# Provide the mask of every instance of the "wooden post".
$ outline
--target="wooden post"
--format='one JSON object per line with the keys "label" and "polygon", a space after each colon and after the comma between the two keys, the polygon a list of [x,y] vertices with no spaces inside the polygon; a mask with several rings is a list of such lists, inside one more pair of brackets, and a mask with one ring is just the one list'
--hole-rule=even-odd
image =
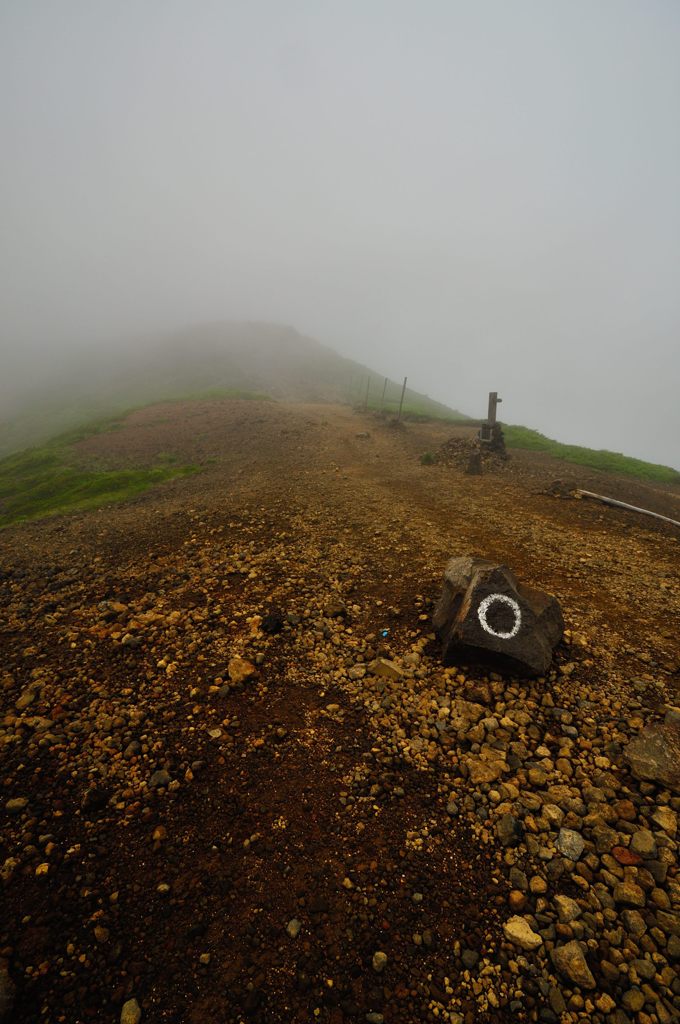
{"label": "wooden post", "polygon": [[397,421],[401,421],[402,409],[406,387],[407,381],[407,377],[405,377],[403,383],[400,401],[398,414]]}
{"label": "wooden post", "polygon": [[488,412],[487,421],[483,422],[480,428],[479,435],[479,439],[483,442],[487,443],[491,442],[493,434],[493,428],[496,424],[497,410],[497,405],[502,401],[497,392],[490,392],[488,402]]}
{"label": "wooden post", "polygon": [[388,382],[387,376],[384,381],[384,384],[381,399],[381,405],[380,409],[382,413],[384,410],[385,398],[386,390]]}
{"label": "wooden post", "polygon": [[502,399],[498,398],[498,392],[489,392],[488,415],[488,422],[490,427],[492,427],[496,424],[497,412],[497,404],[501,403]]}
{"label": "wooden post", "polygon": [[367,377],[366,386],[365,400],[364,405],[364,411],[367,412],[368,410],[368,402],[370,386],[370,377]]}

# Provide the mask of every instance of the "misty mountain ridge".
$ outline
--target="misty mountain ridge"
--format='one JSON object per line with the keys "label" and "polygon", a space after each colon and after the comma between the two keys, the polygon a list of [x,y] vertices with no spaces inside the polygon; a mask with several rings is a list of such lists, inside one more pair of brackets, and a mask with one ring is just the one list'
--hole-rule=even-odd
{"label": "misty mountain ridge", "polygon": [[[124,338],[81,351],[70,348],[56,365],[48,370],[38,365],[23,368],[24,385],[12,388],[12,400],[0,395],[0,457],[45,440],[59,432],[98,418],[114,415],[132,407],[158,401],[221,392],[257,394],[282,401],[332,403],[365,402],[368,381],[370,405],[381,404],[386,377],[286,325],[255,322],[218,322],[202,324],[141,339]],[[409,407],[427,415],[464,419],[464,415],[407,387],[405,401]],[[389,381],[385,390],[385,408],[397,408],[402,382]]]}

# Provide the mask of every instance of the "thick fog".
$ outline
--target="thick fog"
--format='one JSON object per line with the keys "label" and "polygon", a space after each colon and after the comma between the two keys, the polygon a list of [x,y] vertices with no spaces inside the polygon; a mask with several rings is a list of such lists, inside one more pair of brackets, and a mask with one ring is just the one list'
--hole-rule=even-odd
{"label": "thick fog", "polygon": [[532,426],[561,440],[617,450],[680,467],[680,6],[673,0],[435,0],[339,2],[120,0],[116,2],[5,0],[0,15],[2,391],[8,395],[23,377],[47,378],[63,352],[76,344],[113,345],[116,337],[222,319],[283,321],[337,349],[473,415],[484,414],[488,390],[501,392],[503,419]]}

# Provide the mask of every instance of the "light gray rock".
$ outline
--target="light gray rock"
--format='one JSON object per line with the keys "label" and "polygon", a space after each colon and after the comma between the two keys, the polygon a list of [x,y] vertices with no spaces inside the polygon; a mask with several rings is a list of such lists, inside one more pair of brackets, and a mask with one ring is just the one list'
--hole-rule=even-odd
{"label": "light gray rock", "polygon": [[574,861],[578,861],[585,847],[585,842],[580,834],[573,830],[565,828],[561,828],[556,843],[556,847],[562,855]]}

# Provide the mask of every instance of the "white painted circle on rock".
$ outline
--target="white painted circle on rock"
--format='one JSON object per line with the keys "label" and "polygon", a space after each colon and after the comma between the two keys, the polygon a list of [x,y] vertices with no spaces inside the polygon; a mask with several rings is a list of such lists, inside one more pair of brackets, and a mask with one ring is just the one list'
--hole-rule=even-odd
{"label": "white painted circle on rock", "polygon": [[[512,598],[503,594],[497,593],[490,595],[483,599],[478,608],[478,617],[480,624],[484,631],[493,636],[501,639],[508,640],[516,636],[521,626],[522,619],[519,604]],[[515,621],[512,630],[505,632],[496,630],[487,622],[487,614],[490,607],[497,602],[503,603],[512,609],[515,617]]]}

